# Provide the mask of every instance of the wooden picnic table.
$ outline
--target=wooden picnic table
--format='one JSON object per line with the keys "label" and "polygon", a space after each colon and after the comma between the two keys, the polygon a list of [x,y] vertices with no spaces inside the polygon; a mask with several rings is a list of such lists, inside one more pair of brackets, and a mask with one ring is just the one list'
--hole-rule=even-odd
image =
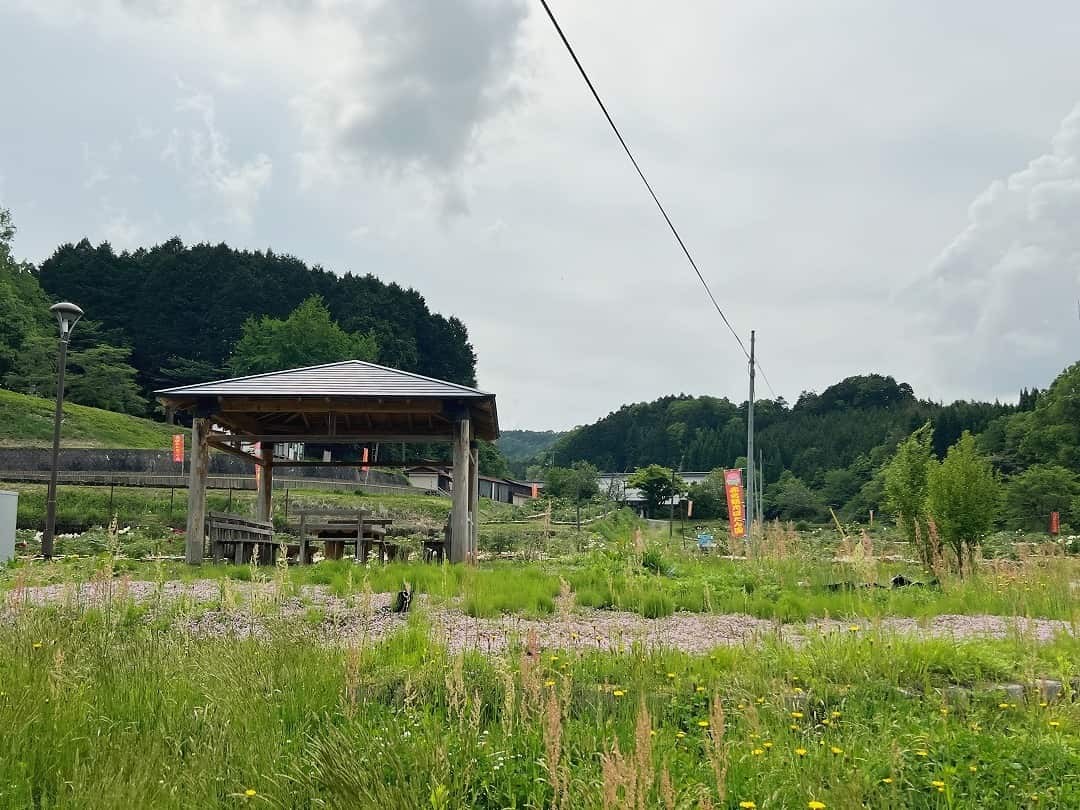
{"label": "wooden picnic table", "polygon": [[345,545],[354,545],[355,559],[366,563],[372,550],[377,546],[380,561],[385,557],[394,558],[397,546],[386,541],[386,528],[394,523],[392,518],[373,518],[368,510],[311,509],[298,512],[299,520],[290,522],[289,526],[297,530],[299,542],[298,555],[300,564],[310,563],[312,555],[310,541],[323,541],[325,559],[343,559]]}

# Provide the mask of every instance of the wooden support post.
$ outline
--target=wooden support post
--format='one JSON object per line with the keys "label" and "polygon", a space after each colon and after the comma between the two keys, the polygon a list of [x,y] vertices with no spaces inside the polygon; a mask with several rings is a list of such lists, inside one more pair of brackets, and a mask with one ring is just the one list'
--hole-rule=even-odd
{"label": "wooden support post", "polygon": [[[259,476],[259,488],[255,496],[255,517],[261,521],[273,522],[273,445],[269,442],[263,442],[259,447],[259,457],[262,462],[262,469]],[[258,543],[252,546],[252,553],[257,555],[260,563],[270,564],[272,557],[273,544]]]}
{"label": "wooden support post", "polygon": [[189,470],[188,506],[186,540],[186,563],[197,566],[202,563],[204,551],[207,479],[209,463],[209,452],[207,440],[210,428],[209,419],[198,417],[193,420]]}
{"label": "wooden support post", "polygon": [[478,530],[478,449],[472,441],[470,453],[470,474],[469,507],[470,526],[469,537],[469,548],[467,554],[467,561],[474,565],[477,560]]}
{"label": "wooden support post", "polygon": [[273,453],[274,447],[273,443],[263,442],[260,447],[261,468],[256,499],[256,519],[263,521],[272,521],[272,491],[273,469]]}
{"label": "wooden support post", "polygon": [[453,461],[452,521],[450,543],[450,561],[454,563],[466,562],[469,543],[470,477],[470,437],[471,427],[468,415],[456,420],[453,441]]}

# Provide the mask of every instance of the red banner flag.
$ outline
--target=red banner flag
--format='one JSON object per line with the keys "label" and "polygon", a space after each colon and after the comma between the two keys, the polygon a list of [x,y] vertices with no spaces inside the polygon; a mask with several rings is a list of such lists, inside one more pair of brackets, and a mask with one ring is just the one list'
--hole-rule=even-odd
{"label": "red banner flag", "polygon": [[745,503],[742,480],[742,470],[725,470],[724,476],[729,518],[730,533],[732,537],[742,538],[746,536],[746,526]]}
{"label": "red banner flag", "polygon": [[1060,516],[1059,512],[1055,511],[1050,513],[1050,525],[1049,529],[1051,535],[1058,535],[1060,532]]}
{"label": "red banner flag", "polygon": [[177,463],[183,463],[185,452],[185,439],[183,434],[174,434],[172,438],[172,460]]}

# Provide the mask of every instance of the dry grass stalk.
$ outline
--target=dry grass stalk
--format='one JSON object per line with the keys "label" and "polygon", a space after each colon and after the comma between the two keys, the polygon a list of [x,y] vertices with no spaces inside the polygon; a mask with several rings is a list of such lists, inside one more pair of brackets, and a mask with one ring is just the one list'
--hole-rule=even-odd
{"label": "dry grass stalk", "polygon": [[552,791],[551,807],[558,807],[567,787],[565,783],[567,775],[562,768],[562,704],[553,689],[548,695],[544,716],[543,727],[543,734],[545,749],[545,762]]}
{"label": "dry grass stalk", "polygon": [[7,594],[6,599],[6,603],[9,609],[17,612],[27,604],[29,593],[28,582],[30,566],[25,566],[17,569],[12,587]]}
{"label": "dry grass stalk", "polygon": [[635,728],[634,768],[635,772],[635,791],[638,801],[637,810],[645,810],[647,799],[655,779],[652,749],[652,729],[651,718],[643,698],[639,705]]}
{"label": "dry grass stalk", "polygon": [[944,575],[946,571],[946,566],[943,554],[943,545],[935,521],[932,516],[927,516],[928,543],[928,554],[930,567],[935,576],[941,579]]}
{"label": "dry grass stalk", "polygon": [[710,709],[710,725],[709,744],[707,749],[708,755],[714,774],[718,796],[721,803],[725,803],[726,795],[726,776],[729,765],[729,758],[727,745],[725,739],[725,716],[721,699],[717,694],[713,699]]}
{"label": "dry grass stalk", "polygon": [[664,810],[675,810],[676,806],[676,798],[669,770],[666,763],[661,770],[660,783],[660,793],[664,808]]}
{"label": "dry grass stalk", "polygon": [[557,599],[557,603],[560,620],[565,623],[569,622],[571,613],[573,606],[573,597],[572,588],[568,581],[564,578],[560,576],[560,582],[559,595]]}
{"label": "dry grass stalk", "polygon": [[448,711],[451,716],[461,717],[465,704],[466,696],[463,672],[464,659],[463,654],[459,653],[453,659],[452,665],[445,678],[445,683],[447,691],[447,697]]}
{"label": "dry grass stalk", "polygon": [[356,704],[358,700],[361,669],[361,651],[357,646],[351,645],[346,649],[344,678],[345,688],[345,714],[351,719],[354,715]]}
{"label": "dry grass stalk", "polygon": [[626,810],[638,807],[635,793],[636,781],[634,777],[632,762],[623,756],[616,740],[610,753],[601,754],[602,790],[602,810]]}
{"label": "dry grass stalk", "polygon": [[520,672],[522,691],[522,698],[521,709],[523,718],[536,715],[542,704],[542,693],[541,676],[539,668],[540,656],[537,632],[531,629],[527,635],[526,648],[521,657],[520,666]]}

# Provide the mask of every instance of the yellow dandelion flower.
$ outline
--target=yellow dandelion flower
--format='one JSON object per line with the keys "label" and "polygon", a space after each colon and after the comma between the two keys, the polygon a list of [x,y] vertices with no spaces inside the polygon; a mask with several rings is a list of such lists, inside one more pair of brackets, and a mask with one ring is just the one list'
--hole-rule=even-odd
{"label": "yellow dandelion flower", "polygon": [[830,749],[831,753],[835,755],[839,755],[843,753],[843,749],[840,748],[836,746],[832,746]]}
{"label": "yellow dandelion flower", "polygon": [[250,798],[256,796],[257,794],[256,790],[252,789],[248,788],[250,789],[246,789],[244,794],[245,796]]}
{"label": "yellow dandelion flower", "polygon": [[762,697],[757,697],[755,701],[758,705],[764,704],[766,698]]}
{"label": "yellow dandelion flower", "polygon": [[545,682],[545,686],[550,687],[554,686],[556,682],[553,680],[548,680],[546,681]]}
{"label": "yellow dandelion flower", "polygon": [[883,784],[892,784],[894,780],[890,777],[886,777],[881,780]]}
{"label": "yellow dandelion flower", "polygon": [[705,720],[699,720],[697,724],[699,727],[706,728],[709,726],[709,721]]}
{"label": "yellow dandelion flower", "polygon": [[998,704],[998,708],[1001,709],[1007,709],[1011,706],[1010,705],[1009,703],[1004,703],[1004,702]]}
{"label": "yellow dandelion flower", "polygon": [[676,678],[676,673],[672,672],[667,672],[667,677],[668,679],[672,679]]}
{"label": "yellow dandelion flower", "polygon": [[915,751],[916,755],[920,757],[927,757],[929,753],[926,749],[919,749]]}
{"label": "yellow dandelion flower", "polygon": [[803,757],[807,755],[807,749],[799,747],[801,748],[795,748],[794,752],[798,757]]}
{"label": "yellow dandelion flower", "polygon": [[976,773],[978,771],[978,767],[975,765],[970,765],[968,770],[972,773]]}
{"label": "yellow dandelion flower", "polygon": [[936,792],[942,793],[946,790],[945,789],[944,787],[939,787],[935,789],[938,791]]}
{"label": "yellow dandelion flower", "polygon": [[34,650],[35,649],[39,649],[43,646],[42,642],[34,642],[32,646]]}
{"label": "yellow dandelion flower", "polygon": [[834,719],[839,719],[842,715],[843,714],[839,711],[832,711],[830,716]]}
{"label": "yellow dandelion flower", "polygon": [[677,731],[675,736],[680,739],[685,737],[686,736],[685,732],[681,731]]}
{"label": "yellow dandelion flower", "polygon": [[748,810],[752,810],[758,807],[754,801],[747,800],[739,802],[739,807]]}
{"label": "yellow dandelion flower", "polygon": [[1060,725],[1060,721],[1055,720],[1051,720],[1050,722],[1049,720],[1049,726],[1053,728],[1058,728]]}
{"label": "yellow dandelion flower", "polygon": [[822,720],[822,725],[827,726],[831,726],[832,724],[831,720],[827,719]]}
{"label": "yellow dandelion flower", "polygon": [[936,788],[943,788],[945,784],[942,780],[933,780],[931,783],[932,786]]}
{"label": "yellow dandelion flower", "polygon": [[764,754],[765,753],[764,749],[760,748],[755,748],[750,752],[755,756],[759,756]]}
{"label": "yellow dandelion flower", "polygon": [[651,729],[653,730],[650,730],[650,736],[655,736],[657,735],[657,731],[655,729]]}
{"label": "yellow dandelion flower", "polygon": [[769,749],[774,746],[773,742],[769,741],[766,741],[762,743],[762,747]]}
{"label": "yellow dandelion flower", "polygon": [[695,688],[695,692],[700,693],[704,693],[706,689],[702,686],[698,686]]}
{"label": "yellow dandelion flower", "polygon": [[625,695],[625,691],[620,689],[617,689],[612,692],[613,696],[617,697],[621,697]]}
{"label": "yellow dandelion flower", "polygon": [[737,703],[737,709],[741,710],[745,708],[744,704],[743,703],[739,703],[738,705]]}
{"label": "yellow dandelion flower", "polygon": [[857,632],[862,628],[858,625],[852,624],[853,625],[849,625],[848,630],[851,632]]}
{"label": "yellow dandelion flower", "polygon": [[802,719],[804,716],[802,712],[795,711],[790,713],[790,716],[795,719]]}
{"label": "yellow dandelion flower", "polygon": [[799,731],[799,726],[793,724],[788,727],[792,731]]}
{"label": "yellow dandelion flower", "polygon": [[943,716],[948,715],[949,711],[950,710],[946,707],[941,707],[939,711]]}
{"label": "yellow dandelion flower", "polygon": [[808,802],[807,807],[811,810],[825,810],[826,804],[820,801],[816,800],[812,800]]}
{"label": "yellow dandelion flower", "polygon": [[1045,708],[1049,705],[1047,701],[1041,701],[1039,704],[1040,707]]}

